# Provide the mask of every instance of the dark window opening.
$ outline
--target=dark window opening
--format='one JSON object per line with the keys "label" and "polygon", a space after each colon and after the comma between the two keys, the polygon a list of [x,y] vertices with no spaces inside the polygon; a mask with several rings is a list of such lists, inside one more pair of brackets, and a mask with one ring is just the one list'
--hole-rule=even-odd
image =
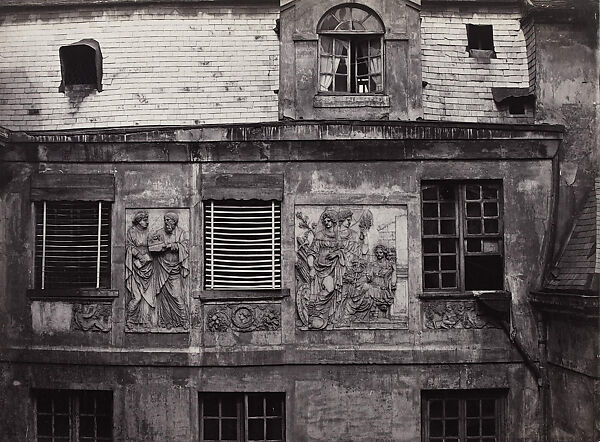
{"label": "dark window opening", "polygon": [[85,45],[70,46],[62,47],[60,51],[63,64],[64,74],[63,79],[65,85],[95,85],[97,81],[97,76],[95,60],[96,55],[94,49]]}
{"label": "dark window opening", "polygon": [[111,242],[110,219],[110,202],[74,201],[44,201],[36,203],[36,246],[35,250],[36,268],[36,287],[44,289],[91,288],[106,288],[110,286],[110,248]]}
{"label": "dark window opening", "polygon": [[512,99],[508,100],[508,110],[510,115],[524,115],[525,113],[525,103],[523,99]]}
{"label": "dark window opening", "polygon": [[215,290],[248,289],[273,289],[281,287],[281,205],[280,201],[243,200],[207,200],[204,205],[205,288]]}
{"label": "dark window opening", "polygon": [[492,51],[494,50],[493,37],[493,29],[492,25],[481,25],[467,24],[467,35],[468,43],[467,50],[475,49],[476,50],[487,50]]}
{"label": "dark window opening", "polygon": [[503,440],[503,413],[505,392],[501,390],[451,390],[447,391],[438,391],[422,392],[422,433],[424,442],[456,442],[460,441],[483,442],[498,442]]}
{"label": "dark window opening", "polygon": [[201,393],[199,397],[200,407],[200,441],[258,441],[281,442],[285,441],[285,395],[281,393],[250,393],[246,394],[230,393]]}
{"label": "dark window opening", "polygon": [[422,237],[423,259],[423,286],[425,290],[503,290],[503,237],[501,187],[498,182],[432,182],[422,184]]}
{"label": "dark window opening", "polygon": [[112,392],[108,391],[47,390],[34,390],[36,425],[35,425],[37,441],[42,442],[108,442],[113,440],[113,403]]}

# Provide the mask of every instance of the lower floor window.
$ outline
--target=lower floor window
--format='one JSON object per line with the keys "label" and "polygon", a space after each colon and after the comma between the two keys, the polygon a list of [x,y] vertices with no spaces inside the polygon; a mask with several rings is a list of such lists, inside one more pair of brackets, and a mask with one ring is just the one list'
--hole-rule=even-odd
{"label": "lower floor window", "polygon": [[503,404],[505,393],[501,390],[448,390],[423,392],[422,402],[423,406],[422,414],[423,442],[499,442],[504,440],[503,435],[502,418]]}
{"label": "lower floor window", "polygon": [[285,395],[281,393],[249,393],[245,394],[231,393],[201,393],[199,397],[200,405],[200,441],[267,441],[272,442],[285,440]]}
{"label": "lower floor window", "polygon": [[107,442],[113,440],[112,429],[113,400],[111,391],[52,390],[41,390],[34,390],[36,425],[36,436],[38,442]]}

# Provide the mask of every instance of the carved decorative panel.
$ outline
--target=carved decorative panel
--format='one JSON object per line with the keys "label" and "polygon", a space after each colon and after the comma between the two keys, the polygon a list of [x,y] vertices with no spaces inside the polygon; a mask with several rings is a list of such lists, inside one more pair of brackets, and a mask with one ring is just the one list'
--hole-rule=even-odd
{"label": "carved decorative panel", "polygon": [[251,303],[253,304],[231,304],[207,306],[205,319],[206,331],[213,332],[226,332],[231,331],[242,332],[265,331],[275,331],[281,329],[281,310],[279,304]]}
{"label": "carved decorative panel", "polygon": [[304,206],[296,205],[296,300],[298,324],[302,329],[328,330],[338,329],[407,328],[408,267],[407,224],[407,206]]}
{"label": "carved decorative panel", "polygon": [[109,332],[112,327],[112,304],[73,304],[73,311],[71,327],[74,330],[98,332]]}
{"label": "carved decorative panel", "polygon": [[425,329],[470,329],[499,328],[496,322],[489,316],[484,313],[475,300],[469,300],[465,301],[433,301],[422,303],[423,323]]}
{"label": "carved decorative panel", "polygon": [[125,285],[127,294],[126,305],[126,332],[187,332],[190,326],[189,297],[188,281],[190,269],[189,248],[189,211],[185,209],[127,209],[126,214],[127,225],[126,242]]}

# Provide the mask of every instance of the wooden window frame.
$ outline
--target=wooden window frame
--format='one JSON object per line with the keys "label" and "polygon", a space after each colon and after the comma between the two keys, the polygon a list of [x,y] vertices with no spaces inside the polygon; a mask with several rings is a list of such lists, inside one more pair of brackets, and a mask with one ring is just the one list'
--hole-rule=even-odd
{"label": "wooden window frame", "polygon": [[[478,441],[491,442],[505,442],[507,430],[506,425],[506,413],[507,389],[475,389],[473,390],[430,390],[422,391],[421,398],[421,428],[422,442],[447,442],[451,441],[472,442]],[[432,401],[445,401],[451,400],[458,402],[458,416],[451,416],[452,420],[458,420],[458,433],[457,437],[449,436],[430,436],[430,423],[432,419],[430,415],[430,405]],[[478,420],[491,419],[493,415],[483,416],[481,405],[481,400],[493,400],[494,404],[495,436],[467,436],[467,420]],[[480,401],[480,415],[476,417],[467,416],[467,401]],[[432,418],[435,420],[446,422],[445,404],[442,418]],[[482,432],[481,421],[478,432]]]}
{"label": "wooden window frame", "polygon": [[[198,395],[199,405],[199,440],[203,442],[216,442],[222,440],[232,440],[230,439],[204,439],[204,431],[205,419],[211,420],[215,420],[219,422],[219,438],[222,434],[222,428],[221,421],[224,419],[233,420],[234,416],[222,416],[221,402],[226,398],[235,402],[236,406],[236,416],[235,416],[237,432],[237,442],[258,441],[269,442],[276,441],[285,442],[286,428],[286,418],[285,393],[266,392],[260,393],[253,392],[249,393],[225,393],[203,392]],[[248,400],[250,396],[262,396],[263,406],[263,416],[249,416],[249,411]],[[281,419],[281,439],[267,439],[267,421],[270,419]],[[249,420],[263,420],[263,439],[249,439]],[[204,410],[206,400],[218,400],[219,416],[205,416]],[[268,396],[279,401],[281,414],[275,415],[269,415],[267,411],[266,401]]]}
{"label": "wooden window frame", "polygon": [[[36,441],[52,441],[59,440],[63,441],[67,438],[60,436],[55,436],[39,435],[38,420],[41,416],[52,416],[52,425],[54,434],[54,416],[67,416],[69,421],[69,431],[68,442],[108,442],[114,440],[114,398],[111,390],[75,390],[53,389],[33,389],[34,414],[34,437]],[[57,396],[62,396],[62,399],[68,401],[68,413],[40,412],[38,406],[41,396],[49,395],[54,396],[50,399],[54,403]],[[81,417],[93,417],[94,425],[94,436],[80,436],[81,422]],[[110,407],[109,414],[102,414],[97,412],[97,401],[100,395],[110,395]],[[97,422],[98,418],[108,418],[110,422],[110,436],[103,437],[98,435],[98,429]],[[94,402],[94,412],[92,413],[82,411],[81,405],[82,399],[85,395],[90,395]]]}
{"label": "wooden window frame", "polygon": [[[462,293],[472,291],[504,291],[505,258],[504,241],[504,209],[503,186],[501,180],[423,180],[421,184],[421,224],[422,232],[421,236],[422,258],[422,285],[424,293]],[[467,202],[474,202],[474,200],[467,200],[466,189],[468,185],[489,186],[497,187],[497,198],[493,201],[497,203],[498,212],[494,219],[498,220],[498,233],[492,234],[471,234],[467,232]],[[454,233],[432,235],[426,234],[424,225],[426,221],[436,219],[425,217],[425,204],[434,200],[425,200],[424,191],[427,186],[440,186],[438,185],[452,186],[455,192],[454,209],[454,218],[455,229]],[[439,272],[438,287],[426,287],[426,275],[436,272],[426,270],[426,260],[428,256],[435,256],[433,252],[426,252],[425,241],[429,239],[451,239],[455,241],[456,261],[456,287],[443,287],[442,276],[443,272],[441,258],[439,262]],[[466,289],[466,274],[465,257],[482,255],[493,256],[499,255],[501,260],[502,287],[483,289]],[[468,251],[468,241],[489,239],[498,241],[498,253]],[[438,257],[443,255],[441,242],[438,249]],[[482,223],[486,219],[483,210],[480,219]],[[439,216],[438,220],[449,220],[452,218]],[[484,201],[482,196],[480,202]],[[439,228],[441,232],[441,222]],[[443,201],[438,199],[437,202]]]}

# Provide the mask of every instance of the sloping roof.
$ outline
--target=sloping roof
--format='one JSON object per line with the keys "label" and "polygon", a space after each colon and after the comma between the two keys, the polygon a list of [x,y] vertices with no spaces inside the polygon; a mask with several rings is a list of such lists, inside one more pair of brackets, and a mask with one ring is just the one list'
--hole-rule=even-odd
{"label": "sloping roof", "polygon": [[598,253],[598,246],[600,238],[600,179],[596,179],[595,187],[589,194],[581,211],[578,216],[562,253],[545,286],[546,290],[573,292],[591,291],[596,289],[597,281],[600,270],[600,253]]}

